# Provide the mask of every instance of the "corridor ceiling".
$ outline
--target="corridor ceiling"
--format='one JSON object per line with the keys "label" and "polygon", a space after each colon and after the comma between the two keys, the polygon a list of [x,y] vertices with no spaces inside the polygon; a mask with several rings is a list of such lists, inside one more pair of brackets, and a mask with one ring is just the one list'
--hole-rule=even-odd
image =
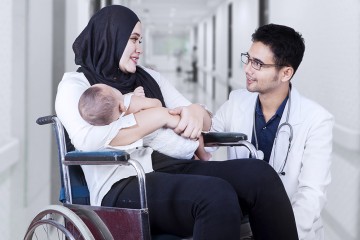
{"label": "corridor ceiling", "polygon": [[215,10],[224,0],[131,0],[129,3],[129,7],[137,13],[145,28],[151,28],[151,32],[157,34],[168,34],[179,35],[188,33],[191,27],[207,16],[211,16]]}

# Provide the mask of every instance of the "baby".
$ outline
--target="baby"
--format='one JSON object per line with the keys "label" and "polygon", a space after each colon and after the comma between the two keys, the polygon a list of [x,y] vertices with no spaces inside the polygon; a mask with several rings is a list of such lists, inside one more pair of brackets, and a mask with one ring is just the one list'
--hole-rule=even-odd
{"label": "baby", "polygon": [[[117,120],[125,115],[139,112],[139,111],[151,108],[162,108],[162,104],[158,99],[146,98],[142,87],[136,88],[133,93],[123,95],[121,92],[114,88],[105,84],[95,84],[87,89],[80,97],[78,106],[80,114],[85,121],[92,125],[99,126],[107,125]],[[191,159],[194,155],[202,160],[208,160],[211,158],[211,154],[205,151],[202,137],[197,141],[184,138],[175,133],[173,130],[177,125],[180,119],[172,117],[172,124],[166,128],[154,129],[154,132],[144,137],[143,141],[145,146],[151,147],[153,149],[168,156],[181,159]],[[148,114],[157,114],[155,112]]]}

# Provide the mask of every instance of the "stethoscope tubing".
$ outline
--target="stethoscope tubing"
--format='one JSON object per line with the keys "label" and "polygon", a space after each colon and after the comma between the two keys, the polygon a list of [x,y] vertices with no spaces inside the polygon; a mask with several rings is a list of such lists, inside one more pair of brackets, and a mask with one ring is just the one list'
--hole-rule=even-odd
{"label": "stethoscope tubing", "polygon": [[[289,137],[289,141],[288,148],[286,154],[286,156],[282,165],[278,171],[276,172],[280,175],[284,175],[283,176],[287,173],[284,172],[285,167],[287,163],[288,157],[290,150],[293,137],[293,129],[290,123],[289,122],[289,118],[291,107],[291,93],[289,88],[288,101],[288,105],[287,114],[285,122],[284,122],[279,125],[275,135],[274,143],[273,148],[274,146],[274,155],[273,160],[275,163],[276,153],[276,147],[277,143],[278,135],[281,129],[285,127],[288,127],[290,132]],[[257,151],[262,153],[262,157],[264,155],[263,154],[261,150],[259,150],[256,129],[256,123],[255,118],[256,110],[256,103],[255,105],[253,119],[253,128],[255,143]],[[275,170],[275,165],[273,162],[273,167]]]}

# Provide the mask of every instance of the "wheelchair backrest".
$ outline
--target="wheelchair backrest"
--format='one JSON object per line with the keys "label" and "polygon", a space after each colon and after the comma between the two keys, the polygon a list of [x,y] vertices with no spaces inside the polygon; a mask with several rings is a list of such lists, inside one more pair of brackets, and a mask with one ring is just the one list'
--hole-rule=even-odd
{"label": "wheelchair backrest", "polygon": [[[69,174],[72,196],[72,204],[90,205],[90,197],[89,192],[83,171],[80,165],[74,165],[72,166],[68,166],[69,170]],[[65,138],[66,148],[66,152],[75,151],[75,147],[72,144],[67,132],[65,128],[64,127]],[[66,199],[65,196],[65,188],[64,184],[61,188],[60,193],[60,201],[64,203]]]}
{"label": "wheelchair backrest", "polygon": [[[58,160],[61,182],[61,186],[59,200],[63,203],[70,203],[70,199],[66,199],[67,185],[67,179],[70,183],[71,189],[71,203],[76,204],[86,205],[90,205],[90,197],[89,192],[83,171],[82,170],[81,166],[75,165],[70,166],[66,166],[62,163],[67,152],[75,151],[75,149],[71,142],[69,137],[65,129],[58,118],[54,115],[49,116],[38,118],[36,122],[41,125],[52,123],[53,128],[57,145],[58,153]],[[68,177],[67,177],[65,172],[68,172]]]}
{"label": "wheelchair backrest", "polygon": [[[69,166],[69,175],[71,188],[72,198],[72,203],[75,204],[86,205],[90,205],[90,199],[89,192],[85,178],[84,174],[82,170],[81,166]],[[60,194],[59,199],[62,203],[66,203],[65,186],[66,185],[62,185],[60,190]]]}

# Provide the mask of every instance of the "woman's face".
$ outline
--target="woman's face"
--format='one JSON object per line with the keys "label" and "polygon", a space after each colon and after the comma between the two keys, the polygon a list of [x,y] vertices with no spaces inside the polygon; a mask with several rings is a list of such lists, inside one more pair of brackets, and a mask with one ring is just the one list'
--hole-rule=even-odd
{"label": "woman's face", "polygon": [[141,23],[137,22],[131,34],[122,56],[119,63],[119,67],[122,72],[127,73],[133,73],[136,71],[136,67],[139,57],[142,52],[141,41],[142,41],[141,28]]}

